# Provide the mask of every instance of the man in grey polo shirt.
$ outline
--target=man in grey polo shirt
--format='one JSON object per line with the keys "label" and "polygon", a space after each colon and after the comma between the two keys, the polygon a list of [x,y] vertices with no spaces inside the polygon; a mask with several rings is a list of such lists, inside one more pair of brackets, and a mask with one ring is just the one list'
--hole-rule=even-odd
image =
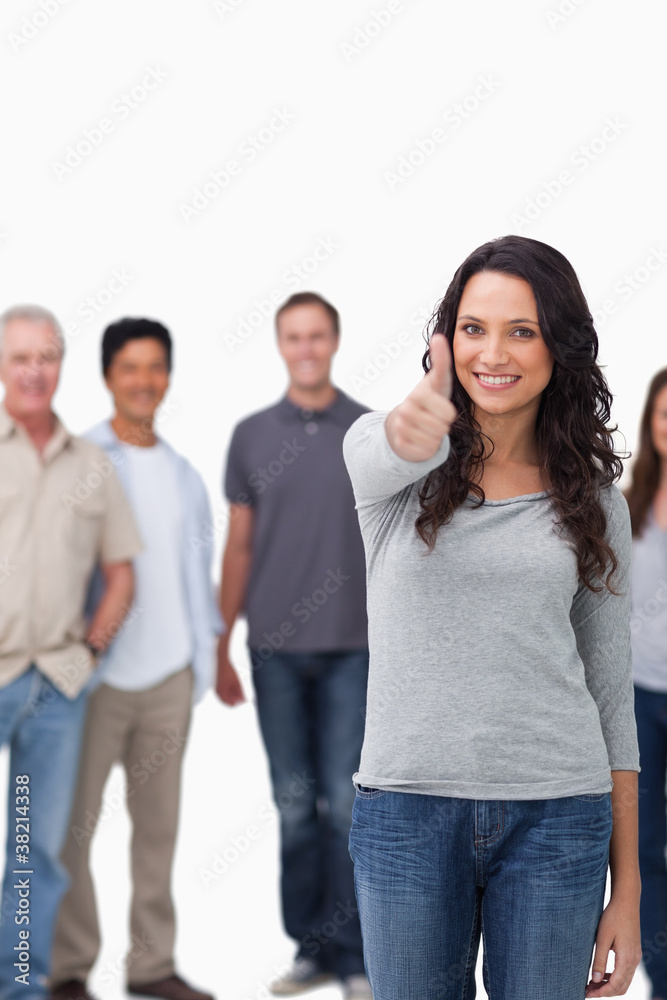
{"label": "man in grey polo shirt", "polygon": [[346,1000],[371,997],[364,973],[361,938],[348,845],[354,790],[351,777],[358,764],[363,734],[368,663],[364,552],[351,487],[342,456],[342,441],[347,429],[366,410],[331,384],[330,369],[339,341],[339,317],[334,307],[315,293],[300,293],[289,298],[276,315],[278,346],[289,373],[288,393],[276,404],[243,420],[234,430],[228,456],[224,490],[231,505],[230,527],[223,560],[221,611],[228,630],[220,639],[217,691],[224,702],[231,705],[243,700],[241,685],[229,659],[229,640],[234,621],[243,609],[247,618],[252,674],[260,726],[269,761],[274,797],[280,814],[283,918],[287,933],[297,941],[296,959],[288,974],[272,984],[272,992],[283,995],[301,992],[335,977],[342,981]]}

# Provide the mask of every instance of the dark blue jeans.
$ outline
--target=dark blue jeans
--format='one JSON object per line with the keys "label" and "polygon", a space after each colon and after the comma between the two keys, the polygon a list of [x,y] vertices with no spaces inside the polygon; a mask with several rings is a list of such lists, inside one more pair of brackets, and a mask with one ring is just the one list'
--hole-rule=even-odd
{"label": "dark blue jeans", "polygon": [[348,843],[354,797],[352,775],[358,768],[363,737],[368,671],[368,651],[313,653],[274,653],[266,660],[251,649],[252,671],[260,726],[269,762],[274,797],[280,817],[281,847],[281,888],[283,919],[287,933],[298,942],[298,956],[312,959],[341,978],[364,971],[362,943]]}
{"label": "dark blue jeans", "polygon": [[475,969],[480,937],[484,942],[483,976],[487,994],[495,1000],[583,1000],[598,922],[603,906],[612,822],[610,793],[543,800],[486,801],[361,789],[357,792],[350,839],[368,975],[375,1000],[472,1000],[476,996]]}
{"label": "dark blue jeans", "polygon": [[667,870],[665,854],[667,847],[667,803],[665,791],[667,776],[667,694],[647,690],[635,686],[635,709],[640,755],[641,771],[639,775],[639,855],[642,886],[640,910],[643,957],[646,972],[652,984],[653,996],[667,998]]}

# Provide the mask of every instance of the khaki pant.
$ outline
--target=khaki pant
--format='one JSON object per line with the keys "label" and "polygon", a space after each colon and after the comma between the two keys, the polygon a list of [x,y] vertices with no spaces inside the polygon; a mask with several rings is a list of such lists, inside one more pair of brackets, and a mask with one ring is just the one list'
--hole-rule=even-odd
{"label": "khaki pant", "polygon": [[126,966],[128,982],[144,983],[171,975],[174,971],[175,914],[170,889],[171,872],[178,821],[182,758],[191,716],[192,673],[189,667],[149,690],[126,692],[102,684],[90,697],[76,794],[62,858],[72,882],[61,906],[55,931],[52,961],[52,983],[56,984],[73,978],[86,982],[100,949],[100,933],[89,861],[91,840],[102,807],[102,795],[112,764],[122,762],[127,780],[127,804],[132,822],[131,862],[132,892],[130,928],[131,944]]}

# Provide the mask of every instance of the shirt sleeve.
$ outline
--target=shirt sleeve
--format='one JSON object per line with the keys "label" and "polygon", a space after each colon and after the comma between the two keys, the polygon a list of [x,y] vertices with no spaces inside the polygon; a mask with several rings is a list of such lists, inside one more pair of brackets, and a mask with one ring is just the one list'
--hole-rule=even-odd
{"label": "shirt sleeve", "polygon": [[343,444],[344,457],[353,487],[357,509],[384,501],[425,476],[446,461],[449,453],[449,436],[444,437],[438,450],[430,459],[420,462],[412,462],[401,458],[391,449],[384,429],[388,411],[375,411],[360,416],[346,433]]}
{"label": "shirt sleeve", "polygon": [[141,539],[129,501],[114,469],[113,468],[107,480],[106,501],[99,556],[101,563],[114,563],[132,560],[142,549]]}
{"label": "shirt sleeve", "polygon": [[[218,636],[224,633],[226,629],[219,609],[214,586],[211,577],[211,565],[213,557],[213,537],[201,540],[197,550],[201,565],[202,577],[205,583],[208,597],[207,601],[212,631]],[[196,498],[197,520],[199,524],[213,524],[211,508],[203,478],[192,468],[193,484],[193,492]]]}
{"label": "shirt sleeve", "polygon": [[225,497],[231,503],[247,506],[253,504],[253,498],[249,490],[248,474],[244,460],[245,450],[243,446],[243,433],[241,425],[234,428],[228,452],[223,487]]}
{"label": "shirt sleeve", "polygon": [[594,593],[581,584],[574,598],[570,615],[576,637],[577,647],[585,669],[586,684],[597,705],[611,770],[640,770],[634,707],[630,637],[630,577],[632,542],[629,513],[626,501],[618,488],[611,485],[601,496],[607,517],[606,539],[617,557],[618,568],[611,580],[616,596],[605,587],[600,593]]}

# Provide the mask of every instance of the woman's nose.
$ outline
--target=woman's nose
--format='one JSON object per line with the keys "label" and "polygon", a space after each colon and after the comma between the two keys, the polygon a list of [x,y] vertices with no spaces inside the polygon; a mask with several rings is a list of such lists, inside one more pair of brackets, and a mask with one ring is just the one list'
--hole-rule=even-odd
{"label": "woman's nose", "polygon": [[479,360],[490,367],[504,365],[509,359],[509,354],[503,338],[487,335],[484,339],[481,348]]}

